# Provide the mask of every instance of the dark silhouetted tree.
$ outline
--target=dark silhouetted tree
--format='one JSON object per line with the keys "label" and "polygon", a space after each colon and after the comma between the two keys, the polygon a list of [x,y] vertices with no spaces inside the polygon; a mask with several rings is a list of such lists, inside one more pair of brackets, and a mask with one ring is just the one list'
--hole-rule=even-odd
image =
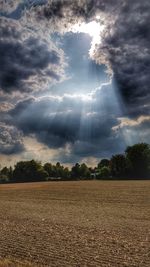
{"label": "dark silhouetted tree", "polygon": [[86,179],[88,179],[90,177],[90,173],[89,169],[85,163],[82,163],[80,166],[80,177]]}
{"label": "dark silhouetted tree", "polygon": [[98,164],[98,167],[97,165],[98,169],[101,169],[103,167],[109,167],[110,163],[110,160],[106,159],[102,159]]}
{"label": "dark silhouetted tree", "polygon": [[41,163],[34,160],[30,160],[32,161],[21,161],[16,164],[13,173],[13,181],[18,182],[22,182],[39,181],[46,180],[46,178],[48,175],[48,174],[44,169],[41,164]]}
{"label": "dark silhouetted tree", "polygon": [[111,175],[110,168],[106,166],[101,167],[99,170],[98,168],[99,174],[97,175],[97,179],[109,179]]}
{"label": "dark silhouetted tree", "polygon": [[80,178],[80,165],[81,164],[77,163],[72,167],[71,172],[71,177],[76,179]]}
{"label": "dark silhouetted tree", "polygon": [[7,168],[9,167],[5,167],[1,169],[3,170],[0,171],[0,181],[1,183],[10,182],[12,181],[12,176],[13,172],[12,167]]}
{"label": "dark silhouetted tree", "polygon": [[127,147],[126,151],[126,156],[130,164],[130,175],[134,178],[138,178],[136,179],[143,178],[150,178],[150,145],[149,145],[145,143],[139,143],[141,144],[136,144],[132,146]]}
{"label": "dark silhouetted tree", "polygon": [[71,175],[69,170],[68,167],[65,167],[63,170],[63,179],[68,180],[70,179]]}
{"label": "dark silhouetted tree", "polygon": [[43,167],[46,172],[48,173],[48,177],[50,178],[55,177],[56,171],[54,170],[54,166],[50,163],[45,163]]}
{"label": "dark silhouetted tree", "polygon": [[113,156],[112,157],[110,163],[110,168],[112,176],[118,178],[125,178],[127,175],[128,166],[126,158],[123,154],[118,154]]}

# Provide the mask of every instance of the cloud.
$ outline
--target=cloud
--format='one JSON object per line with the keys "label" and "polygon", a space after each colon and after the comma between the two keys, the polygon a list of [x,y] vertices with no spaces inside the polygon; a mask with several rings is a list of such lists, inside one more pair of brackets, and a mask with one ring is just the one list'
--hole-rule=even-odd
{"label": "cloud", "polygon": [[[45,31],[54,32],[66,32],[70,31],[72,25],[83,21],[87,22],[95,19],[98,14],[99,16],[99,23],[105,25],[105,30],[101,37],[101,44],[96,46],[93,58],[97,63],[107,65],[109,72],[113,73],[114,77],[118,86],[118,94],[120,94],[128,110],[128,116],[139,116],[142,106],[144,114],[147,114],[147,109],[143,108],[150,102],[149,88],[150,78],[149,72],[150,62],[150,49],[149,45],[150,39],[149,21],[150,17],[150,4],[149,0],[140,1],[140,0],[131,1],[127,0],[89,0],[91,1],[81,0],[70,1],[64,0],[50,0],[48,1],[35,1],[26,2],[26,12],[22,13],[21,23],[27,26],[42,30],[45,35]],[[50,72],[49,74],[57,80],[57,76]]]}
{"label": "cloud", "polygon": [[14,0],[10,0],[4,1],[6,0],[0,0],[0,7],[1,13],[5,13],[3,14],[9,13],[13,11],[17,8],[18,4],[21,3],[21,0],[16,0],[18,1]]}
{"label": "cloud", "polygon": [[22,140],[22,134],[13,126],[9,126],[4,123],[0,123],[0,154],[10,155],[11,154],[16,154],[20,153],[24,151],[24,146]]}
{"label": "cloud", "polygon": [[[149,107],[150,99],[149,87],[150,81],[149,71],[150,67],[150,32],[149,28],[150,12],[150,0],[88,0],[77,0],[73,1],[61,0],[50,0],[48,1],[8,1],[3,5],[0,32],[0,88],[4,95],[13,93],[17,91],[23,94],[23,99],[9,105],[5,98],[1,108],[3,119],[2,128],[6,130],[6,122],[8,126],[8,135],[12,135],[15,130],[27,137],[31,136],[52,150],[59,150],[60,159],[65,162],[72,162],[86,158],[106,156],[123,151],[126,145],[142,141],[149,141],[149,119],[150,111]],[[92,92],[86,98],[82,95],[72,94],[57,96],[48,95],[44,97],[35,97],[34,92],[40,91],[64,79],[65,64],[64,52],[50,41],[50,33],[66,33],[70,31],[73,24],[92,21],[99,15],[98,23],[105,25],[101,38],[101,43],[96,46],[92,57],[99,65],[104,64],[110,73],[111,83]],[[24,100],[28,93],[30,98]],[[1,8],[4,1],[0,1]]]}
{"label": "cloud", "polygon": [[148,26],[150,18],[150,2],[147,0],[141,1],[137,0],[133,1],[128,1],[126,0],[120,8],[117,18],[111,28],[105,32],[102,43],[96,51],[94,56],[96,60],[100,62],[104,62],[110,66],[113,72],[116,82],[118,86],[118,92],[121,96],[128,109],[128,116],[139,116],[143,112],[148,115],[149,111],[145,107],[150,101],[150,93],[149,89],[150,77],[149,73],[150,65],[150,31]]}
{"label": "cloud", "polygon": [[145,115],[148,111],[144,108],[150,101],[149,89],[150,77],[149,73],[150,63],[150,46],[149,48],[150,36],[149,24],[150,16],[150,4],[149,0],[140,1],[140,0],[131,1],[127,0],[114,1],[110,0],[92,0],[88,1],[84,0],[77,0],[73,1],[59,0],[55,1],[48,1],[34,5],[31,3],[32,7],[27,10],[22,18],[22,23],[29,25],[37,29],[41,28],[43,32],[47,31],[52,32],[68,32],[74,24],[85,21],[86,22],[93,20],[99,14],[99,23],[104,25],[105,29],[101,37],[101,44],[96,46],[93,58],[97,63],[107,65],[108,70],[114,77],[118,86],[118,94],[120,94],[128,110],[128,116],[138,116],[141,112],[141,107]]}
{"label": "cloud", "polygon": [[118,141],[112,128],[118,124],[116,116],[120,114],[119,107],[114,107],[116,104],[113,93],[113,89],[110,85],[106,86],[106,85],[93,92],[91,96],[85,98],[80,95],[65,95],[61,97],[50,96],[28,99],[21,101],[13,108],[7,112],[7,123],[12,124],[20,130],[26,136],[33,136],[41,143],[52,149],[69,148],[68,152],[65,157],[69,162],[76,154],[76,157],[96,156],[97,157],[106,151],[107,155],[114,151],[112,150],[125,145],[122,139],[121,144],[117,144]]}
{"label": "cloud", "polygon": [[119,123],[117,126],[113,127],[113,129],[118,135],[122,135],[126,141],[128,145],[131,145],[140,142],[145,142],[150,143],[150,116],[139,116],[137,119],[121,118],[118,119]]}
{"label": "cloud", "polygon": [[125,149],[127,145],[133,144],[135,140],[138,142],[148,140],[148,127],[149,117],[143,116],[140,117],[136,120],[121,117],[122,115],[122,111],[114,92],[114,88],[110,84],[106,84],[101,87],[96,89],[88,96],[84,98],[84,95],[69,95],[69,94],[62,96],[48,96],[29,98],[18,102],[15,106],[4,109],[2,114],[3,120],[9,127],[15,127],[26,139],[31,138],[35,140],[46,148],[59,152],[52,155],[56,156],[52,160],[59,160],[64,163],[70,163],[78,161],[82,161],[82,159],[108,157],[115,153],[121,153]]}
{"label": "cloud", "polygon": [[47,3],[47,0],[14,0],[10,0],[4,1],[6,0],[1,0],[0,3],[0,11],[1,9],[0,15],[8,18],[19,19],[24,15],[25,11],[29,9],[29,10],[33,7],[39,6],[43,5]]}
{"label": "cloud", "polygon": [[72,1],[64,0],[48,0],[40,4],[40,3],[35,5],[31,4],[33,8],[27,8],[23,14],[22,12],[21,22],[25,25],[32,26],[36,29],[40,29],[44,32],[54,32],[65,33],[71,30],[71,29],[74,24],[78,24],[84,22],[88,22],[96,19],[96,16],[99,16],[99,20],[101,24],[105,24],[108,25],[113,24],[113,21],[124,0],[77,0]]}
{"label": "cloud", "polygon": [[12,104],[4,101],[0,103],[0,115],[4,112],[6,112],[13,108],[13,104]]}
{"label": "cloud", "polygon": [[0,56],[1,60],[0,65],[0,89],[4,92],[9,94],[15,91],[18,91],[24,93],[38,90],[42,90],[55,83],[61,81],[64,77],[64,69],[65,65],[64,60],[64,55],[62,50],[57,48],[52,42],[48,42],[45,40],[41,40],[33,35],[34,36],[30,36],[27,32],[27,36],[24,37],[24,33],[21,32],[21,27],[17,28],[17,24],[12,24],[5,19],[1,19],[2,25],[0,32]]}
{"label": "cloud", "polygon": [[117,127],[118,129],[118,127],[122,128],[127,126],[131,127],[130,126],[132,127],[140,125],[148,122],[149,124],[150,120],[150,116],[139,116],[137,119],[133,120],[134,119],[124,118],[119,118],[117,119],[121,122],[120,123]]}

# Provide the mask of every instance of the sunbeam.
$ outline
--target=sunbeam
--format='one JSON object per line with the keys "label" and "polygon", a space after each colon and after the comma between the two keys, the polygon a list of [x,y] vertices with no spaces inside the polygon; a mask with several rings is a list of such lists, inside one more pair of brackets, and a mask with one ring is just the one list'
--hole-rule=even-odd
{"label": "sunbeam", "polygon": [[71,29],[72,31],[78,33],[76,32],[81,33],[79,32],[84,33],[85,33],[91,36],[92,38],[91,47],[89,51],[90,56],[92,56],[96,45],[100,44],[101,42],[101,35],[105,27],[98,22],[96,21],[92,21],[88,23],[83,22],[78,24],[75,24]]}

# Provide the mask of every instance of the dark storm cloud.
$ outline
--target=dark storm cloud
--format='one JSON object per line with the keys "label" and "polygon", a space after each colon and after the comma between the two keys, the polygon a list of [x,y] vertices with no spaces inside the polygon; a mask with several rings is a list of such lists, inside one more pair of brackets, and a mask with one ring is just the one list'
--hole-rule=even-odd
{"label": "dark storm cloud", "polygon": [[110,64],[115,78],[118,85],[118,92],[122,97],[126,104],[128,108],[128,116],[139,116],[143,112],[150,112],[144,108],[150,101],[150,92],[149,88],[150,80],[150,30],[149,26],[150,16],[150,1],[148,0],[140,1],[136,0],[134,1],[125,1],[111,30],[106,32],[101,45],[95,54],[95,58],[98,58],[101,63],[101,55],[105,58],[106,64]]}
{"label": "dark storm cloud", "polygon": [[24,147],[22,139],[22,135],[15,127],[6,125],[5,123],[0,123],[0,154],[10,155],[11,154],[16,154],[20,153],[24,151]]}
{"label": "dark storm cloud", "polygon": [[[88,156],[100,157],[122,152],[127,145],[136,142],[149,141],[149,120],[139,119],[141,115],[146,116],[150,115],[150,92],[149,88],[150,80],[150,30],[149,26],[150,16],[150,0],[88,0],[77,0],[73,1],[65,0],[52,0],[47,1],[0,1],[0,6],[4,16],[11,19],[5,20],[1,18],[0,41],[0,56],[1,60],[0,77],[0,86],[2,91],[8,93],[15,91],[25,92],[41,89],[49,83],[60,81],[64,74],[64,61],[62,51],[44,40],[40,40],[35,36],[30,36],[38,30],[41,39],[46,33],[57,32],[68,32],[73,24],[80,22],[93,20],[96,15],[100,15],[100,23],[105,25],[105,29],[101,37],[101,44],[96,46],[92,57],[97,63],[106,65],[111,74],[113,73],[112,86],[115,80],[116,90],[112,91],[111,86],[105,86],[93,92],[91,100],[84,101],[81,97],[68,95],[61,97],[50,97],[32,98],[21,101],[8,111],[7,107],[2,109],[5,113],[2,118],[8,123],[8,131],[3,123],[3,142],[0,147],[3,152],[6,148],[6,153],[12,153],[21,142],[20,131],[26,136],[32,135],[40,142],[44,143],[50,148],[68,148],[66,155],[60,153],[61,160],[68,162]],[[122,124],[118,121],[119,116],[123,118],[128,116],[128,121]],[[19,19],[19,23],[15,25],[12,19]],[[16,132],[17,139],[13,145],[13,137]],[[25,27],[31,30],[30,34],[25,31]],[[10,143],[10,148],[5,146]]]}
{"label": "dark storm cloud", "polygon": [[21,28],[17,28],[17,24],[13,24],[5,19],[1,19],[2,26],[0,32],[0,59],[1,57],[0,65],[0,88],[3,92],[10,93],[14,91],[27,92],[37,90],[41,90],[45,88],[48,84],[52,84],[57,82],[61,80],[64,76],[64,72],[63,51],[55,47],[52,43],[41,40],[33,35],[33,37],[28,34],[24,37],[23,33],[21,32]]}
{"label": "dark storm cloud", "polygon": [[148,117],[140,117],[137,121],[123,118],[121,121],[116,118],[123,116],[122,111],[114,92],[114,88],[109,84],[108,85],[104,85],[85,98],[80,95],[65,95],[61,97],[57,96],[48,96],[28,99],[18,102],[15,107],[10,108],[2,113],[5,122],[12,127],[14,127],[25,136],[33,136],[41,143],[45,144],[47,147],[55,149],[61,149],[59,159],[64,162],[74,162],[83,158],[89,157],[93,157],[97,158],[102,157],[108,157],[115,153],[121,153],[127,145],[134,143],[135,141],[140,141],[145,139],[148,140]]}
{"label": "dark storm cloud", "polygon": [[0,10],[3,14],[3,11],[5,13],[9,12],[8,13],[13,11],[13,10],[17,8],[18,4],[21,3],[21,0],[16,0],[18,1],[14,0],[0,0]]}
{"label": "dark storm cloud", "polygon": [[118,135],[122,135],[123,133],[124,139],[126,139],[127,144],[132,145],[133,143],[144,142],[150,143],[150,116],[139,116],[139,117],[135,119],[123,118],[117,119],[121,122],[116,126],[115,126],[113,130],[119,133],[118,134]]}
{"label": "dark storm cloud", "polygon": [[74,112],[70,111],[69,108],[72,104],[68,101],[64,100],[64,102],[58,98],[50,97],[46,97],[38,100],[30,99],[19,103],[15,108],[10,111],[10,114],[17,127],[24,132],[25,135],[31,134],[35,134],[38,140],[46,144],[50,147],[59,147],[64,146],[68,142],[72,142],[78,137],[76,137],[80,124],[80,115],[78,111]]}
{"label": "dark storm cloud", "polygon": [[47,3],[47,0],[16,0],[18,1],[12,0],[0,0],[0,15],[3,16],[10,18],[19,19],[20,19],[23,14],[23,13],[26,9],[30,9],[32,7],[43,5]]}
{"label": "dark storm cloud", "polygon": [[[106,96],[111,89],[110,86],[105,86],[99,89],[99,94],[96,90],[89,99],[85,99],[80,96],[66,95],[62,97],[44,97],[36,99],[28,99],[17,104],[15,108],[13,108],[8,112],[9,116],[8,122],[16,127],[26,135],[34,135],[38,141],[43,143],[52,148],[57,148],[66,147],[69,143],[71,151],[79,156],[97,154],[97,148],[100,147],[101,152],[110,148],[110,142],[115,141],[115,132],[111,129],[119,123],[115,116],[119,114],[119,107],[114,108],[114,96],[112,91],[111,96],[111,102]],[[95,97],[97,93],[99,96]],[[99,150],[98,154],[100,154]]]}
{"label": "dark storm cloud", "polygon": [[[31,16],[33,25],[37,25],[37,22],[42,22],[44,26],[52,24],[51,30],[56,31],[68,31],[72,24],[84,21],[90,21],[98,14],[100,14],[100,23],[105,24],[105,30],[102,36],[102,41],[100,45],[96,47],[93,57],[100,64],[102,63],[107,65],[109,70],[111,70],[118,85],[118,94],[120,94],[127,107],[129,116],[139,116],[141,112],[141,108],[146,114],[147,110],[143,107],[150,102],[150,89],[149,91],[150,77],[149,73],[150,67],[150,29],[149,25],[150,17],[150,1],[146,0],[142,1],[138,0],[131,1],[127,0],[113,1],[106,0],[74,1],[59,0],[57,1],[47,1],[47,4],[42,6],[37,6],[31,11],[33,12]],[[136,114],[135,113],[135,108],[137,109]]]}
{"label": "dark storm cloud", "polygon": [[[101,14],[101,22],[104,22],[104,18],[107,13],[107,25],[109,21],[108,18],[113,16],[113,14],[116,14],[120,6],[125,0],[76,0],[72,1],[66,0],[48,0],[46,4],[33,6],[31,10],[26,10],[26,15],[28,19],[27,22],[31,23],[34,27],[38,27],[38,23],[42,27],[47,27],[51,31],[65,32],[69,31],[71,26],[77,23],[85,21],[87,22],[93,19],[97,14]],[[49,28],[49,24],[51,27]]]}
{"label": "dark storm cloud", "polygon": [[[45,29],[46,28],[50,31],[63,31],[67,32],[73,24],[83,21],[91,21],[98,13],[100,16],[100,23],[105,24],[105,30],[102,36],[102,44],[96,47],[93,57],[96,61],[107,65],[109,69],[111,68],[118,85],[118,94],[120,94],[125,102],[129,111],[129,116],[135,116],[134,107],[136,105],[140,106],[137,110],[137,116],[141,113],[141,106],[144,106],[150,101],[149,89],[150,79],[149,71],[150,67],[150,30],[149,26],[150,14],[150,0],[144,0],[143,1],[137,0],[132,1],[126,0],[88,0],[90,1],[82,0],[69,1],[67,0],[50,0],[45,2],[37,1],[23,1],[27,8],[26,14],[27,20],[24,20],[24,23],[33,27]],[[12,1],[10,1],[10,6],[12,5]]]}
{"label": "dark storm cloud", "polygon": [[[40,10],[42,12],[37,13],[37,15],[41,15],[41,19],[48,18],[46,19],[57,18],[62,18],[69,19],[70,20],[72,15],[74,16],[72,19],[82,18],[87,19],[87,18],[91,19],[91,17],[95,15],[98,11],[108,12],[116,10],[114,9],[118,6],[119,2],[122,3],[125,1],[111,0],[77,0],[73,1],[63,0],[51,0],[46,2],[48,3],[42,7],[36,10]],[[67,13],[68,17],[68,18],[66,16]]]}

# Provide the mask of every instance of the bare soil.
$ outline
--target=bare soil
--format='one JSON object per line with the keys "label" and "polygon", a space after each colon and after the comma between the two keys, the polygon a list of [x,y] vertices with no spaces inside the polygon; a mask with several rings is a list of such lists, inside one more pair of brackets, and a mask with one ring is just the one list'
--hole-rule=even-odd
{"label": "bare soil", "polygon": [[0,267],[37,267],[35,265],[25,262],[16,261],[16,260],[15,260],[4,259],[0,260]]}
{"label": "bare soil", "polygon": [[[132,267],[150,267],[150,181],[79,181],[75,182],[50,182],[22,184],[0,185],[0,259],[7,258],[22,262],[27,261],[39,266],[62,267]],[[4,265],[0,262],[0,266],[14,266],[13,264],[9,265]]]}

